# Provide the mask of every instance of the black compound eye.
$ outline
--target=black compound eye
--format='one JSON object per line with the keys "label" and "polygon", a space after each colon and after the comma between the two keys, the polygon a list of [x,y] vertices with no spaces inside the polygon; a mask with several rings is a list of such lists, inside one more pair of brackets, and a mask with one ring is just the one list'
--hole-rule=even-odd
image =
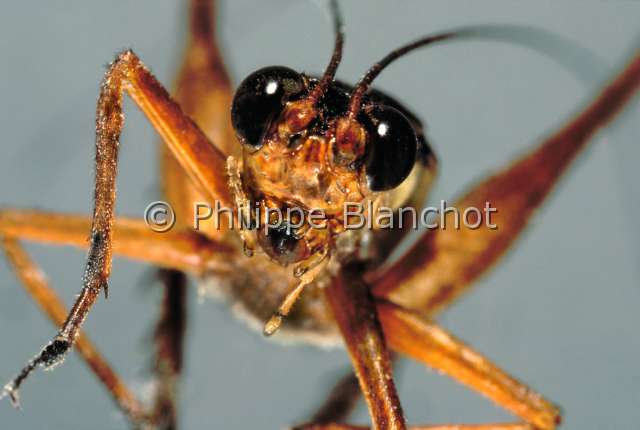
{"label": "black compound eye", "polygon": [[240,142],[253,149],[258,149],[262,146],[262,142],[265,134],[268,130],[272,120],[278,116],[289,99],[303,91],[305,87],[302,76],[294,70],[279,66],[272,66],[258,70],[247,77],[240,85],[235,94],[232,106],[232,123]]}
{"label": "black compound eye", "polygon": [[393,107],[382,105],[372,105],[364,110],[371,122],[367,125],[369,152],[365,164],[365,169],[369,188],[373,191],[383,191],[395,188],[403,182],[410,173],[416,160],[417,146],[417,139],[416,132],[407,118],[399,111]]}

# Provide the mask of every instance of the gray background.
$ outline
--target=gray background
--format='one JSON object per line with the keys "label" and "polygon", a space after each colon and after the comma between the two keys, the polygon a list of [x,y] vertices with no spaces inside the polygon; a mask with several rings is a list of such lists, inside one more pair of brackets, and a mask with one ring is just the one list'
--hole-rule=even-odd
{"label": "gray background", "polygon": [[[639,265],[640,249],[636,218],[639,207],[636,166],[639,159],[640,111],[637,104],[579,160],[514,252],[468,296],[443,316],[441,323],[564,408],[567,429],[632,429],[640,419]],[[574,39],[596,52],[605,65],[586,86],[541,55],[512,46],[471,43],[438,48],[409,57],[386,71],[377,84],[401,98],[427,121],[443,170],[432,200],[452,197],[468,183],[523,150],[586,101],[608,73],[627,56],[639,37],[640,1],[397,1],[343,1],[348,34],[345,59],[338,76],[351,82],[390,49],[422,34],[464,24],[495,22],[532,24]],[[6,3],[0,16],[0,204],[90,213],[95,99],[105,64],[121,49],[132,46],[163,82],[170,83],[184,38],[184,3],[167,0],[91,2],[59,1]],[[232,318],[226,308],[212,301],[199,304],[192,293],[186,376],[182,396],[183,428],[277,429],[308,416],[348,360],[343,350],[322,351],[307,347],[285,347],[265,341]],[[331,45],[330,28],[317,2],[285,0],[223,1],[220,33],[235,82],[261,65],[282,64],[316,73],[326,64]],[[149,283],[149,268],[119,259],[115,260],[109,301],[100,300],[86,324],[87,331],[139,395],[148,394],[149,337],[160,294]],[[1,428],[41,429],[124,428],[126,423],[86,367],[73,355],[53,373],[38,373],[23,388],[24,412],[14,412],[6,401],[0,404]],[[397,373],[401,398],[410,423],[479,422],[513,419],[483,398],[414,363],[403,363]],[[0,263],[0,380],[6,381],[55,331],[25,295],[4,262]],[[118,212],[138,216],[155,196],[154,131],[128,102],[120,170]],[[79,290],[83,251],[29,245],[68,304]],[[355,420],[367,423],[366,412],[361,405]]]}

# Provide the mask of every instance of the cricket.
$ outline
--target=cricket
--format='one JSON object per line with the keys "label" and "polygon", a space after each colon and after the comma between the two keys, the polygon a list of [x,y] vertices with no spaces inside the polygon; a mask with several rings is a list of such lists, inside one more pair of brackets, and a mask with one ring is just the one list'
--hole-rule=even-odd
{"label": "cricket", "polygon": [[[349,27],[361,25],[344,17],[345,0],[316,1],[317,14],[300,18],[325,22],[332,35],[332,50],[314,53],[325,60],[325,69],[313,72],[267,63],[240,79],[232,80],[218,35],[220,0],[183,0],[188,34],[176,81],[162,82],[135,46],[118,51],[100,78],[95,111],[95,136],[92,180],[92,194],[81,197],[93,205],[92,213],[80,214],[18,207],[3,199],[0,203],[0,249],[17,282],[4,288],[22,289],[53,324],[49,343],[37,344],[37,334],[12,328],[14,335],[33,340],[34,355],[1,370],[0,398],[14,406],[16,414],[38,414],[28,406],[30,391],[47,392],[47,380],[38,376],[41,370],[59,371],[68,356],[76,353],[93,373],[132,429],[180,429],[186,347],[188,340],[189,299],[196,291],[220,298],[246,326],[266,342],[281,343],[284,356],[290,343],[337,349],[348,355],[351,366],[312,415],[289,425],[294,430],[547,430],[562,428],[563,415],[573,413],[545,395],[545,386],[533,387],[482,351],[440,323],[438,318],[500,264],[526,233],[535,237],[534,222],[564,177],[589,146],[636,102],[640,83],[640,43],[593,97],[532,142],[507,164],[497,166],[457,195],[428,201],[439,176],[446,175],[437,148],[445,143],[431,139],[430,120],[404,103],[402,94],[387,92],[378,79],[402,61],[467,43],[503,44],[533,50],[540,57],[565,65],[581,48],[533,26],[501,23],[481,23],[422,33],[366,62],[349,43]],[[109,361],[109,351],[100,349],[100,338],[91,339],[83,328],[95,309],[111,306],[111,298],[134,286],[111,283],[114,256],[151,266],[157,276],[162,299],[153,334],[148,345],[154,383],[145,397]],[[407,359],[440,373],[496,404],[513,418],[502,423],[465,423],[452,416],[449,423],[410,421],[405,414],[393,371]],[[144,214],[123,216],[118,211],[118,191],[128,185],[118,179],[119,166],[131,141],[126,133],[129,108],[139,110],[156,132],[161,196],[150,200]],[[69,307],[25,247],[26,242],[85,249],[85,267],[77,272],[77,294]],[[360,79],[350,83],[340,77],[340,67],[352,55],[363,69]],[[350,424],[350,416],[361,399],[366,406],[369,424]],[[3,348],[9,348],[13,339],[3,338]]]}

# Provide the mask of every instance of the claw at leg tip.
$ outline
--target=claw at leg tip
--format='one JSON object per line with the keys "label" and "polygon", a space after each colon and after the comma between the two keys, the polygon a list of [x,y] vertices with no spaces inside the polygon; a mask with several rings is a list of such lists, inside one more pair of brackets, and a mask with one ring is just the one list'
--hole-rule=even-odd
{"label": "claw at leg tip", "polygon": [[1,400],[8,396],[11,403],[14,408],[21,410],[20,400],[18,391],[15,387],[14,383],[10,383],[5,385],[0,395],[0,400]]}

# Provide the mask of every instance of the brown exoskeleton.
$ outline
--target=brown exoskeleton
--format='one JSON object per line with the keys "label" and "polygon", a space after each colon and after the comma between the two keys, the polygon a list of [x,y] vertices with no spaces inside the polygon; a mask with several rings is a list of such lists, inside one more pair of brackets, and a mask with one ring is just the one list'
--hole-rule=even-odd
{"label": "brown exoskeleton", "polygon": [[[325,193],[333,188],[353,199],[377,198],[367,178],[369,146],[376,112],[369,110],[375,97],[360,100],[352,94],[340,115],[324,115],[321,132],[311,132],[306,119],[323,115],[320,97],[308,106],[304,106],[321,82],[302,77],[301,98],[286,101],[283,111],[269,121],[269,135],[261,136],[259,146],[239,155],[231,130],[221,126],[212,136],[218,147],[210,147],[206,138],[182,113],[134,55],[127,51],[112,65],[104,83],[99,104],[97,185],[91,251],[81,298],[57,339],[31,364],[55,365],[74,340],[79,326],[100,291],[106,288],[113,242],[113,252],[203,276],[209,284],[234,295],[257,320],[266,321],[291,291],[299,291],[300,279],[332,258],[327,268],[312,277],[317,283],[309,284],[282,331],[324,340],[345,337],[377,428],[403,428],[403,419],[392,382],[385,343],[399,352],[418,359],[453,376],[484,393],[536,427],[552,428],[558,415],[554,407],[526,389],[425,318],[447,304],[498,257],[524,226],[531,211],[538,205],[569,161],[596,128],[606,123],[637,87],[638,65],[635,61],[593,106],[526,159],[477,187],[460,205],[472,206],[490,199],[503,214],[500,232],[439,232],[424,236],[420,244],[386,272],[376,273],[377,265],[401,234],[388,238],[378,235],[374,240],[382,249],[371,256],[355,251],[366,241],[355,232],[347,243],[339,244],[343,234],[338,227],[328,231],[310,229],[293,240],[258,235],[248,247],[265,253],[244,258],[236,235],[207,231],[195,236],[185,222],[167,235],[154,234],[137,220],[113,220],[115,155],[121,123],[121,91],[126,91],[145,112],[168,144],[172,155],[165,155],[165,169],[179,179],[166,184],[168,198],[180,213],[190,211],[193,194],[208,200],[219,199],[233,207],[236,197],[275,206],[302,204],[307,209],[321,207],[331,213],[332,206],[325,202],[313,202],[310,189],[324,181],[312,176],[332,169]],[[15,240],[24,238],[82,245],[90,226],[87,219],[8,210],[2,213],[2,232],[6,249],[25,283],[56,320],[63,314]],[[76,344],[102,376],[124,409],[134,419],[158,423],[167,417],[146,413],[113,374],[101,367],[86,340],[79,338]],[[299,183],[281,177],[284,163],[306,154],[326,164],[310,174],[307,157],[290,167],[301,172]],[[412,184],[423,183],[416,176],[393,193],[399,202],[410,200]],[[195,117],[201,114],[185,91],[179,103]],[[234,154],[237,164],[231,163],[231,184],[241,184],[237,192],[227,186],[227,154]],[[268,150],[281,152],[282,162],[271,164],[264,158]],[[332,82],[331,72],[324,91],[347,91]],[[432,167],[415,174],[429,182]],[[7,389],[15,398],[20,379]],[[513,424],[494,428],[524,428],[526,424]],[[187,69],[185,82],[198,76]],[[394,171],[383,174],[382,180],[391,179]],[[357,110],[372,116],[359,119]],[[418,126],[410,123],[418,141]],[[321,151],[306,151],[314,143]],[[172,360],[170,348],[164,359]],[[179,335],[168,330],[167,337]],[[320,241],[311,235],[324,235]],[[193,56],[204,55],[195,49]]]}

